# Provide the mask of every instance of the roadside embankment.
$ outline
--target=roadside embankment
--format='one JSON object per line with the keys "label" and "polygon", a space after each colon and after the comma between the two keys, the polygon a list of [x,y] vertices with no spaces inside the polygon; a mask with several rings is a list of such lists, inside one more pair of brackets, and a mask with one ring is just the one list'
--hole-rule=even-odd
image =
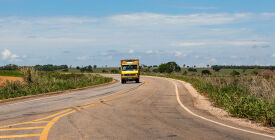
{"label": "roadside embankment", "polygon": [[152,76],[157,76],[162,77],[171,78],[184,81],[189,83],[202,94],[208,97],[215,107],[216,106],[222,108],[235,117],[246,118],[252,121],[264,124],[264,125],[274,127],[275,125],[275,104],[274,91],[275,83],[274,85],[275,77],[270,77],[267,79],[264,77],[222,77],[200,76],[183,76],[170,74],[149,74]]}
{"label": "roadside embankment", "polygon": [[5,85],[0,88],[0,100],[8,99],[13,98],[25,96],[43,94],[51,92],[65,91],[68,90],[81,88],[94,86],[102,84],[111,82],[113,79],[108,77],[104,77],[100,75],[96,74],[85,74],[71,73],[49,72],[38,72],[31,69],[27,70],[25,70],[24,75],[24,80],[22,81],[7,82]]}

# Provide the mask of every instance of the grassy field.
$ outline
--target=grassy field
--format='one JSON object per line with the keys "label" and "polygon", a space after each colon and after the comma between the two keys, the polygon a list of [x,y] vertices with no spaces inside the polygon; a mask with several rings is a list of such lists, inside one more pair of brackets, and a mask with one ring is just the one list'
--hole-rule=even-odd
{"label": "grassy field", "polygon": [[112,78],[103,77],[99,75],[95,74],[72,73],[50,72],[38,72],[32,69],[28,69],[23,70],[24,77],[24,81],[22,82],[16,81],[18,82],[10,82],[6,83],[3,87],[0,88],[0,99],[5,99],[18,97],[45,93],[59,91],[85,87],[92,86],[104,83],[111,82]]}
{"label": "grassy field", "polygon": [[5,76],[18,77],[23,77],[23,74],[19,71],[6,71],[2,70],[1,72],[0,70],[0,76]]}

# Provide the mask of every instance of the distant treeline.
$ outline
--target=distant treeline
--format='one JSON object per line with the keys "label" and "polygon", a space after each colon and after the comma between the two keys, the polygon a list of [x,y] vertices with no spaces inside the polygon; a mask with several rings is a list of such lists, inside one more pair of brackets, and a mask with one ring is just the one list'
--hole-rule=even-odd
{"label": "distant treeline", "polygon": [[1,66],[0,65],[0,70],[9,70],[10,71],[15,70],[19,70],[20,67],[16,65],[12,64],[7,64],[9,65]]}
{"label": "distant treeline", "polygon": [[249,65],[244,65],[240,66],[232,65],[214,65],[212,66],[211,66],[213,70],[218,71],[221,69],[264,69],[275,70],[275,66],[265,66]]}
{"label": "distant treeline", "polygon": [[39,71],[67,71],[68,70],[68,66],[66,65],[55,65],[49,64],[47,65],[35,65],[34,68]]}

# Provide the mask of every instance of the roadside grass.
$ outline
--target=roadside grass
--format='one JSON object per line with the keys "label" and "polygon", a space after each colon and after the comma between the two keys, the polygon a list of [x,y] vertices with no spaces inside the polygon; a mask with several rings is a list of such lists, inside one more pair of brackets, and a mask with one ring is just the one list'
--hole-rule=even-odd
{"label": "roadside grass", "polygon": [[0,99],[5,99],[18,97],[32,95],[41,94],[51,92],[61,91],[66,90],[79,88],[92,86],[100,84],[107,83],[112,81],[112,78],[105,77],[95,74],[81,74],[72,73],[50,72],[39,72],[39,73],[30,68],[28,70],[28,68],[24,70],[23,69],[24,77],[24,82],[9,82],[4,86],[0,88]]}
{"label": "roadside grass", "polygon": [[275,125],[275,76],[263,77],[265,76],[230,76],[232,77],[227,76],[221,77],[223,76],[183,76],[179,74],[155,74],[151,73],[147,75],[156,76],[171,78],[180,80],[185,81],[192,84],[194,88],[198,89],[198,92],[208,96],[215,106],[223,108],[233,116],[243,118],[247,118],[253,121],[263,123],[264,125],[274,127]]}
{"label": "roadside grass", "polygon": [[9,71],[1,70],[0,72],[0,76],[5,76],[18,77],[23,77],[23,74],[19,71]]}

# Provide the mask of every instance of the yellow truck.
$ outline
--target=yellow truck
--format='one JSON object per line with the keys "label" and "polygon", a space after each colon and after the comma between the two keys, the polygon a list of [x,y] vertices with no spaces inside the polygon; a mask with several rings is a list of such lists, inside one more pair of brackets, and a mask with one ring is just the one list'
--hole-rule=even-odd
{"label": "yellow truck", "polygon": [[121,60],[121,83],[123,84],[127,82],[128,81],[136,81],[136,83],[139,83],[140,77],[140,72],[139,59],[128,59],[124,60]]}

